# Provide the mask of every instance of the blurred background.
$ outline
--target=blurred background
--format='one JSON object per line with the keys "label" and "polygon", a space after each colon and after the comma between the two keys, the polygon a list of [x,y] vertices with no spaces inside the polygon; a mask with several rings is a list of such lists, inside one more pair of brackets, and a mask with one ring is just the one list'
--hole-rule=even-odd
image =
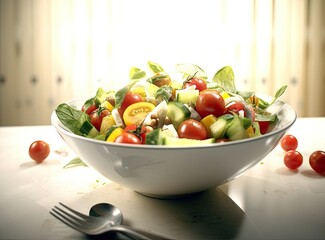
{"label": "blurred background", "polygon": [[252,90],[260,93],[273,95],[277,89],[286,84],[288,88],[282,99],[293,106],[299,117],[310,117],[325,116],[325,1],[321,0],[154,0],[0,0],[0,126],[50,124],[50,114],[58,104],[77,96],[93,94],[99,86],[106,90],[118,88],[128,82],[129,70],[131,66],[142,67],[149,60],[157,62],[167,70],[179,63],[193,63],[199,65],[212,77],[217,70],[229,64],[234,69],[237,88],[241,90]]}

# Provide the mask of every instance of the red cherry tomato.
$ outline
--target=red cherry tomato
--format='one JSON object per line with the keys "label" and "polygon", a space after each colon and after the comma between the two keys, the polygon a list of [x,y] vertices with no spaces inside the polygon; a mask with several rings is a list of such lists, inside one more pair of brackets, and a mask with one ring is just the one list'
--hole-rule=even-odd
{"label": "red cherry tomato", "polygon": [[312,169],[318,173],[321,174],[325,174],[325,152],[323,151],[317,150],[310,155],[309,159],[309,163]]}
{"label": "red cherry tomato", "polygon": [[87,109],[85,106],[86,105],[83,105],[82,110],[83,111],[89,115],[91,115],[91,113],[97,109],[97,106],[94,104],[90,105]]}
{"label": "red cherry tomato", "polygon": [[207,89],[207,85],[205,81],[201,79],[197,78],[193,78],[189,80],[185,82],[185,83],[183,87],[184,89],[194,85],[195,86],[197,90],[202,91],[206,89]]}
{"label": "red cherry tomato", "polygon": [[298,140],[292,135],[285,135],[281,140],[281,147],[286,151],[292,150],[296,150],[298,146]]}
{"label": "red cherry tomato", "polygon": [[200,115],[203,118],[208,115],[212,114],[217,117],[218,117],[224,114],[226,109],[225,108],[225,104],[224,100],[218,91],[214,90],[203,90],[205,91],[201,91],[197,99],[196,104],[196,110]]}
{"label": "red cherry tomato", "polygon": [[227,112],[232,112],[237,114],[240,112],[238,111],[243,111],[245,110],[245,106],[244,103],[240,102],[233,102],[233,103],[229,105],[226,109]]}
{"label": "red cherry tomato", "polygon": [[102,123],[102,119],[110,113],[109,110],[105,109],[101,110],[102,109],[97,109],[91,113],[90,116],[90,121],[93,126],[99,131],[100,131],[101,123]]}
{"label": "red cherry tomato", "polygon": [[119,113],[122,118],[124,112],[126,108],[132,104],[139,102],[142,102],[142,97],[138,94],[130,92],[127,92],[125,95],[121,105],[118,110]]}
{"label": "red cherry tomato", "polygon": [[118,136],[115,140],[116,143],[120,143],[135,144],[140,144],[142,143],[140,138],[134,134],[132,133],[127,132],[123,132],[122,134]]}
{"label": "red cherry tomato", "polygon": [[140,125],[132,124],[127,126],[126,126],[124,130],[125,132],[129,132],[134,134],[139,137],[140,137],[142,144],[145,144],[146,140],[146,137],[147,133],[153,131],[153,128],[149,126],[144,126],[143,124],[141,128]]}
{"label": "red cherry tomato", "polygon": [[286,167],[292,170],[296,170],[297,169],[302,165],[303,161],[303,157],[298,151],[292,150],[290,150],[285,154],[284,159],[284,163]]}
{"label": "red cherry tomato", "polygon": [[188,120],[183,121],[179,126],[177,130],[178,136],[181,138],[185,138],[201,140],[207,139],[208,135],[208,134],[203,124],[196,120],[192,119],[188,119]]}
{"label": "red cherry tomato", "polygon": [[40,163],[44,161],[48,156],[50,152],[50,149],[49,144],[41,140],[37,140],[32,143],[29,148],[29,154],[32,159],[38,163]]}
{"label": "red cherry tomato", "polygon": [[270,122],[268,121],[258,121],[259,126],[260,130],[260,133],[263,134],[267,133],[270,125]]}

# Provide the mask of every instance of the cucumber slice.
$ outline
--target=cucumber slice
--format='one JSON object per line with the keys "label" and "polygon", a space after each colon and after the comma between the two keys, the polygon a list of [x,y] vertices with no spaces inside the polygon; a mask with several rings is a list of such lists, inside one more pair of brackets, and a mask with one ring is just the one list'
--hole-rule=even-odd
{"label": "cucumber slice", "polygon": [[234,117],[232,121],[230,122],[226,131],[226,134],[230,140],[239,140],[241,139],[248,138],[248,135],[245,129],[241,120],[238,116],[239,115],[234,114]]}
{"label": "cucumber slice", "polygon": [[183,146],[187,146],[192,145],[190,146],[200,145],[204,145],[208,144],[215,143],[215,139],[214,138],[210,138],[203,140],[199,140],[183,138],[176,138],[167,136],[166,138],[165,136],[165,145],[170,145]]}
{"label": "cucumber slice", "polygon": [[163,145],[165,140],[165,136],[161,129],[156,129],[146,134],[146,144],[151,145]]}
{"label": "cucumber slice", "polygon": [[97,129],[88,121],[85,121],[80,128],[80,132],[86,136],[89,137],[94,137],[98,135],[99,133]]}
{"label": "cucumber slice", "polygon": [[228,126],[228,121],[225,119],[227,118],[219,117],[216,122],[213,123],[210,127],[211,132],[212,136],[216,139],[220,139],[224,137]]}
{"label": "cucumber slice", "polygon": [[190,117],[191,113],[187,107],[182,103],[178,102],[168,102],[167,109],[167,116],[170,120],[174,126],[176,130],[178,127],[182,122]]}
{"label": "cucumber slice", "polygon": [[177,102],[180,102],[186,104],[190,104],[195,105],[196,103],[196,101],[199,95],[199,90],[190,90],[184,89],[182,90],[176,90],[176,98]]}

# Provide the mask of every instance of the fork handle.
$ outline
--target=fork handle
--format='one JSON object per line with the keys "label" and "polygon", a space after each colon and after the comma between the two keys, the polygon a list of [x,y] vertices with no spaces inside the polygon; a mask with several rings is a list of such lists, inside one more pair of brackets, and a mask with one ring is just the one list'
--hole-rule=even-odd
{"label": "fork handle", "polygon": [[134,230],[133,230],[126,226],[122,225],[118,225],[116,226],[112,226],[111,229],[112,230],[125,233],[126,234],[136,239],[150,240],[149,238],[144,235],[139,233]]}

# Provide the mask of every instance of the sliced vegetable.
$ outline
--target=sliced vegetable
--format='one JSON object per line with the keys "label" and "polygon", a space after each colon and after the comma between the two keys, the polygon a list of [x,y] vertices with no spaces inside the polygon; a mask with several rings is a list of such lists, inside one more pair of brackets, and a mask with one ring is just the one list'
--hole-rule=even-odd
{"label": "sliced vegetable", "polygon": [[166,136],[161,129],[156,129],[152,131],[148,133],[147,132],[146,139],[146,144],[153,145],[163,145],[165,140]]}
{"label": "sliced vegetable", "polygon": [[80,128],[80,132],[84,135],[88,137],[94,137],[98,135],[99,133],[97,129],[88,121],[85,121]]}
{"label": "sliced vegetable", "polygon": [[196,103],[196,101],[199,95],[199,90],[193,89],[184,89],[182,90],[176,90],[176,101],[186,104],[190,104],[195,105]]}
{"label": "sliced vegetable", "polygon": [[228,122],[226,118],[222,117],[219,117],[210,127],[211,135],[216,139],[221,139],[225,137],[225,134],[228,126]]}
{"label": "sliced vegetable", "polygon": [[215,116],[211,114],[205,117],[200,121],[203,126],[204,126],[208,134],[208,136],[212,137],[211,126],[213,124],[217,121],[217,117],[215,117]]}
{"label": "sliced vegetable", "polygon": [[139,124],[144,121],[144,120],[146,117],[155,107],[156,106],[151,103],[147,102],[138,102],[128,106],[124,112],[123,117],[124,122],[126,126],[127,126],[131,124]]}
{"label": "sliced vegetable", "polygon": [[167,115],[168,119],[171,121],[175,128],[176,130],[180,124],[184,121],[190,117],[191,113],[187,107],[182,103],[178,102],[168,102]]}
{"label": "sliced vegetable", "polygon": [[115,128],[114,129],[108,136],[106,140],[108,142],[115,142],[116,138],[124,132],[124,129],[119,127]]}
{"label": "sliced vegetable", "polygon": [[112,115],[111,114],[107,116],[102,119],[102,121],[100,129],[100,134],[106,134],[109,128],[115,125],[116,125],[116,123]]}
{"label": "sliced vegetable", "polygon": [[240,140],[246,138],[248,138],[248,135],[242,123],[242,122],[238,116],[239,115],[233,114],[234,117],[228,125],[227,129],[226,130],[226,134],[229,139],[233,141],[234,140]]}

